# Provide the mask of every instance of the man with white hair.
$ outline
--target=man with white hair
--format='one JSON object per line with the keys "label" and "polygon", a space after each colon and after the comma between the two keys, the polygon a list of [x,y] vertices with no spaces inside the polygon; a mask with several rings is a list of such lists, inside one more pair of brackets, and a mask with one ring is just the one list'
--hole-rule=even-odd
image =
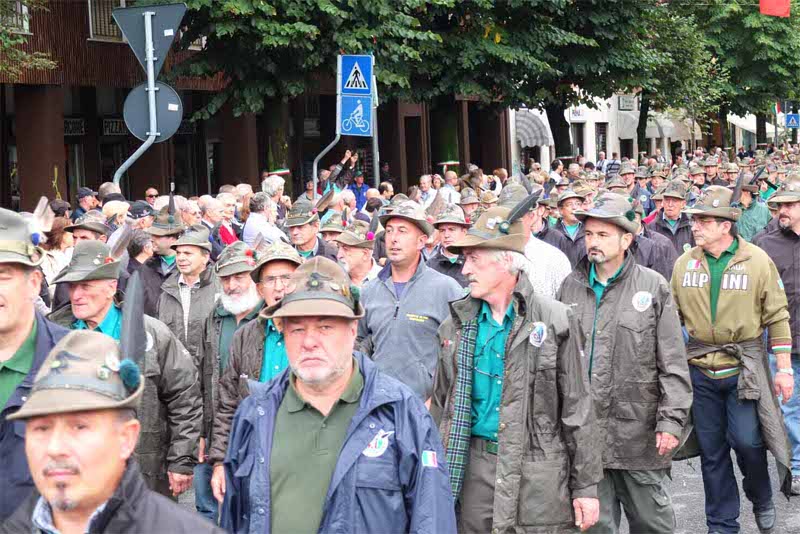
{"label": "man with white hair", "polygon": [[274,222],[277,215],[277,207],[270,197],[264,192],[259,192],[252,196],[249,202],[250,214],[244,227],[242,240],[249,246],[253,246],[259,234],[270,244],[281,239],[286,240],[287,238],[284,233],[275,226]]}
{"label": "man with white hair", "polygon": [[432,189],[432,176],[427,174],[421,176],[419,180],[420,202],[425,209],[432,203],[436,196],[437,192],[435,189]]}
{"label": "man with white hair", "polygon": [[266,193],[277,206],[277,210],[276,225],[281,226],[286,217],[286,211],[292,206],[289,201],[287,205],[287,199],[283,198],[285,180],[281,177],[277,175],[268,175],[262,182],[262,191]]}
{"label": "man with white hair", "polygon": [[522,254],[529,238],[518,218],[509,208],[493,207],[484,212],[464,238],[448,248],[450,252],[466,256],[463,272],[469,281],[469,295],[450,304],[450,316],[438,330],[439,357],[430,409],[443,437],[460,532],[481,533],[501,531],[562,532],[588,529],[598,520],[597,484],[602,477],[600,455],[594,439],[595,429],[590,387],[582,350],[584,339],[580,323],[567,306],[536,294],[524,272],[530,265]]}
{"label": "man with white hair", "polygon": [[204,407],[203,430],[197,464],[194,470],[195,505],[198,512],[216,523],[218,507],[210,485],[213,468],[207,457],[216,407],[219,396],[219,380],[229,361],[231,344],[235,333],[241,328],[256,319],[264,304],[256,284],[250,274],[256,266],[253,251],[241,241],[226,248],[213,268],[221,283],[222,291],[215,307],[207,317],[201,330],[201,341],[197,353],[197,361],[200,372],[200,385]]}
{"label": "man with white hair", "polygon": [[219,193],[216,199],[222,203],[222,219],[215,233],[223,245],[227,246],[239,240],[241,229],[239,223],[235,220],[236,202],[236,198],[234,194],[230,193]]}

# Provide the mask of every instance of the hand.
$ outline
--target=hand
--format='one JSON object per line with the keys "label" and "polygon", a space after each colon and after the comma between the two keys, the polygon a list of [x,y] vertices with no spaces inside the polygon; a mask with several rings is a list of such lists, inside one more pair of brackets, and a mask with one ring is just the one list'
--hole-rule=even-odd
{"label": "hand", "polygon": [[352,164],[355,165],[359,158],[359,156],[358,152],[355,152],[350,159]]}
{"label": "hand", "polygon": [[599,500],[595,498],[577,498],[573,500],[573,507],[575,515],[575,526],[579,527],[581,531],[585,531],[592,527],[599,519]]}
{"label": "hand", "polygon": [[174,497],[180,495],[191,487],[193,479],[193,474],[186,475],[172,472],[168,472],[169,485]]}
{"label": "hand", "polygon": [[224,467],[222,464],[214,465],[212,476],[210,483],[213,495],[218,502],[222,504],[226,492]]}
{"label": "hand", "polygon": [[289,196],[285,195],[281,197],[280,201],[287,209],[291,209],[292,203],[292,202]]}
{"label": "hand", "polygon": [[659,455],[663,456],[669,453],[678,446],[680,440],[671,434],[664,432],[656,432],[656,446],[658,450]]}
{"label": "hand", "polygon": [[346,150],[343,159],[341,160],[341,164],[344,165],[347,161],[347,160],[351,158],[352,154],[350,150]]}
{"label": "hand", "polygon": [[205,461],[205,439],[201,437],[199,442],[198,457],[198,463],[204,463]]}
{"label": "hand", "polygon": [[785,404],[792,398],[794,386],[794,380],[792,375],[778,372],[774,377],[774,392],[776,396],[781,396],[783,399],[782,403]]}

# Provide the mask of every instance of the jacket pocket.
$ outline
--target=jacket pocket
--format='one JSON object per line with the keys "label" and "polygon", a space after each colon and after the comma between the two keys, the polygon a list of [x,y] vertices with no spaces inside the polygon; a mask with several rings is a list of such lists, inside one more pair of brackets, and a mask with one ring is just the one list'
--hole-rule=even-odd
{"label": "jacket pocket", "polygon": [[407,516],[405,502],[399,481],[398,467],[390,449],[384,457],[374,458],[361,457],[356,465],[355,501],[356,511],[354,532],[377,532],[377,523],[393,532],[407,532]]}
{"label": "jacket pocket", "polygon": [[636,402],[616,400],[613,410],[613,418],[609,423],[609,432],[612,439],[608,445],[613,449],[615,458],[633,458],[645,455],[649,449],[654,449],[655,443],[655,434],[656,416],[658,404],[654,402]]}
{"label": "jacket pocket", "polygon": [[572,522],[572,508],[570,492],[568,486],[568,458],[565,454],[562,458],[548,461],[531,461],[523,460],[518,505],[518,523],[523,526],[539,526],[564,524]]}
{"label": "jacket pocket", "polygon": [[625,373],[631,380],[648,380],[655,376],[656,372],[655,351],[654,321],[646,311],[638,316],[624,315],[618,324],[620,327],[617,334],[617,341],[615,355],[622,355],[621,359],[616,362],[616,371]]}

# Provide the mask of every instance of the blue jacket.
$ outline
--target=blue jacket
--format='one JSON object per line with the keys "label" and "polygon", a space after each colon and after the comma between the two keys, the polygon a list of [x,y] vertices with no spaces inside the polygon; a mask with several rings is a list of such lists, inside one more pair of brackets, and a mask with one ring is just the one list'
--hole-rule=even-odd
{"label": "blue jacket", "polygon": [[[421,400],[402,383],[380,372],[375,364],[361,353],[355,355],[364,378],[364,386],[358,408],[351,422],[331,480],[324,506],[319,532],[328,534],[383,533],[456,533],[454,506],[442,444],[436,425]],[[249,382],[251,394],[240,405],[234,418],[225,462],[226,490],[220,525],[231,533],[270,534],[271,523],[270,490],[270,461],[275,418],[288,386],[289,370],[267,383]],[[362,454],[380,431],[391,432],[387,451],[375,457]]]}
{"label": "blue jacket", "polygon": [[347,188],[354,193],[356,201],[356,207],[359,211],[363,208],[366,203],[366,193],[369,188],[369,186],[366,182],[359,186],[353,181]]}
{"label": "blue jacket", "polygon": [[7,421],[7,416],[17,411],[27,399],[37,372],[51,350],[61,338],[65,336],[69,331],[47,320],[37,312],[35,319],[37,323],[37,330],[34,360],[30,371],[16,389],[0,412],[0,482],[0,523],[11,515],[35,487],[29,471],[24,445],[25,429],[25,421]]}

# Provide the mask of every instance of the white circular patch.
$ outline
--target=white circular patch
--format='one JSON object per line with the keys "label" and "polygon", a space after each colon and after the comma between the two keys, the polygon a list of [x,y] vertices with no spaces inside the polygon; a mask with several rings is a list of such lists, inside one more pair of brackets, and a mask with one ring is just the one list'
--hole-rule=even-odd
{"label": "white circular patch", "polygon": [[649,292],[644,291],[640,291],[635,294],[632,299],[632,304],[635,309],[640,312],[644,312],[650,307],[652,303],[653,295]]}
{"label": "white circular patch", "polygon": [[150,351],[153,348],[154,344],[154,340],[150,332],[146,332],[146,351]]}
{"label": "white circular patch", "polygon": [[644,194],[640,196],[639,201],[642,203],[646,203],[648,199],[646,195],[645,196]]}
{"label": "white circular patch", "polygon": [[714,199],[712,202],[712,206],[715,208],[719,207],[720,201],[718,199]]}
{"label": "white circular patch", "polygon": [[535,322],[533,325],[532,331],[529,337],[530,343],[537,348],[542,346],[547,337],[547,329],[546,325],[542,322]]}

